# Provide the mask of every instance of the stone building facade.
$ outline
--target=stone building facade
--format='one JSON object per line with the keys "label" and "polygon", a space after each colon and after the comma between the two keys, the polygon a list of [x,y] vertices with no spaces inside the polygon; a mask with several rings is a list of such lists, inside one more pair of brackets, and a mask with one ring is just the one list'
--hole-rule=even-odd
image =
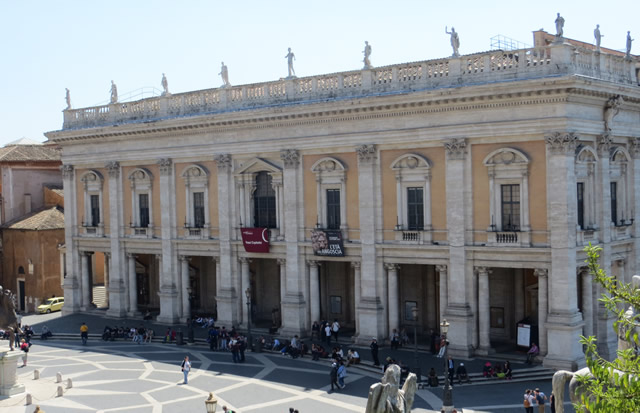
{"label": "stone building facade", "polygon": [[[626,281],[640,268],[640,245],[637,224],[640,212],[640,100],[636,60],[582,48],[567,41],[523,50],[497,51],[332,74],[182,93],[130,102],[65,111],[63,129],[45,134],[63,148],[67,259],[65,312],[85,311],[91,303],[92,263],[96,256],[104,256],[109,315],[120,317],[157,309],[160,322],[177,322],[192,314],[216,312],[220,324],[246,326],[249,310],[255,322],[277,323],[282,334],[305,334],[314,320],[338,318],[358,342],[387,338],[393,329],[416,327],[425,333],[445,318],[450,322],[451,352],[465,356],[487,354],[503,343],[516,343],[516,323],[525,319],[536,325],[545,365],[572,368],[583,363],[579,334],[597,333],[604,354],[614,354],[616,345],[608,316],[597,300],[600,293],[584,270],[584,244],[601,243],[603,268]],[[269,252],[247,252],[242,231],[268,227]],[[321,230],[342,241],[340,253],[317,255],[311,236]],[[251,290],[251,306],[246,306],[245,289]]]}

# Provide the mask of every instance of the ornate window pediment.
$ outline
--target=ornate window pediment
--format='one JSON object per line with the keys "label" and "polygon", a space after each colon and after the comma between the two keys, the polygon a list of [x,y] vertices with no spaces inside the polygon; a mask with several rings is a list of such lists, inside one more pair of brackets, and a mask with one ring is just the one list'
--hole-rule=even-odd
{"label": "ornate window pediment", "polygon": [[153,219],[153,202],[152,191],[153,175],[147,168],[136,168],[129,174],[128,178],[130,182],[132,206],[130,223],[131,229],[131,234],[139,236],[152,237]]}
{"label": "ornate window pediment", "polygon": [[[431,219],[431,196],[430,191],[431,165],[428,159],[421,155],[413,153],[408,153],[400,156],[391,163],[390,168],[395,172],[396,182],[397,219],[396,230],[396,240],[400,241],[425,242],[431,242],[431,235],[428,231],[432,230]],[[405,231],[427,231],[420,236],[415,233],[405,234]]]}
{"label": "ornate window pediment", "polygon": [[316,175],[317,197],[317,225],[322,228],[335,229],[340,229],[345,240],[347,237],[346,206],[346,186],[345,184],[347,167],[343,162],[334,157],[324,157],[315,162],[311,167],[311,171]]}
{"label": "ornate window pediment", "polygon": [[208,190],[210,173],[205,167],[197,164],[191,164],[183,169],[181,176],[185,182],[185,191],[186,219],[185,224],[186,236],[205,239],[209,238],[210,223],[209,212],[209,194]]}
{"label": "ornate window pediment", "polygon": [[282,174],[282,168],[268,160],[261,158],[255,158],[243,164],[235,171],[235,175],[248,174],[254,174],[262,171],[266,171],[273,175],[274,174]]}
{"label": "ornate window pediment", "polygon": [[103,215],[103,194],[104,176],[98,171],[94,170],[90,170],[81,175],[80,179],[83,184],[84,214],[83,220],[84,234],[87,235],[102,236],[104,228]]}

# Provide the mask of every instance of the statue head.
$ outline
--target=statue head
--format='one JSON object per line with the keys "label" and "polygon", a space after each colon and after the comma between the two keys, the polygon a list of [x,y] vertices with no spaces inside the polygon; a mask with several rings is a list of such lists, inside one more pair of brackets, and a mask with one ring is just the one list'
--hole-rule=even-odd
{"label": "statue head", "polygon": [[391,390],[392,395],[396,395],[399,389],[401,375],[401,371],[400,367],[396,364],[390,364],[385,372],[381,381],[382,385],[386,384],[390,385],[392,392]]}

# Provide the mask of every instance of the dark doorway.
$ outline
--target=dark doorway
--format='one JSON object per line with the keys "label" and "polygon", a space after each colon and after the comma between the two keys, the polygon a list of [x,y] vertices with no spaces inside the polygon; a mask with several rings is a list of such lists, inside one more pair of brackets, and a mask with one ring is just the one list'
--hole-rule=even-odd
{"label": "dark doorway", "polygon": [[25,311],[25,281],[23,280],[18,280],[18,292],[19,308],[21,311]]}

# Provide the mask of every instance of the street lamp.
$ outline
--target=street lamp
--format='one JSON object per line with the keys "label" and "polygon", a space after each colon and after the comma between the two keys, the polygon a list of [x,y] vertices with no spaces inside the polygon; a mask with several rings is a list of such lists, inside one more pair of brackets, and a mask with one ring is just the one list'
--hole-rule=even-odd
{"label": "street lamp", "polygon": [[421,374],[418,357],[417,346],[417,332],[418,314],[418,310],[417,306],[412,308],[412,312],[414,324],[414,361],[415,369],[414,371],[417,377],[417,382],[420,383],[421,379]]}
{"label": "street lamp", "polygon": [[217,400],[214,395],[210,392],[209,395],[208,399],[205,400],[205,404],[207,413],[215,413],[217,405]]}
{"label": "street lamp", "polygon": [[448,348],[447,335],[450,324],[445,319],[440,323],[441,332],[444,337],[445,342],[444,363],[444,382],[443,403],[442,412],[451,412],[454,410],[452,394],[452,389],[451,384],[449,379],[448,368]]}
{"label": "street lamp", "polygon": [[246,305],[247,303],[247,322],[248,334],[249,348],[252,352],[254,351],[253,347],[253,343],[251,331],[251,291],[248,287],[245,291],[245,295],[247,300]]}

